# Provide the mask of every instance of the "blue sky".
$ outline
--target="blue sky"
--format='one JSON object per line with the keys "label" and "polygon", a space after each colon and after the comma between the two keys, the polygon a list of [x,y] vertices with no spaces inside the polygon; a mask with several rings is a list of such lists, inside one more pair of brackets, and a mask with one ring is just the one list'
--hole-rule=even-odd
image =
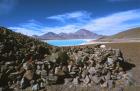
{"label": "blue sky", "polygon": [[94,32],[99,34],[108,35],[112,35],[130,28],[139,27],[140,27],[140,0],[0,0],[0,26],[4,26],[9,28],[17,32],[20,32],[27,35],[41,35],[45,33],[50,32],[61,33],[59,32],[71,33],[76,31],[80,29],[86,29]]}

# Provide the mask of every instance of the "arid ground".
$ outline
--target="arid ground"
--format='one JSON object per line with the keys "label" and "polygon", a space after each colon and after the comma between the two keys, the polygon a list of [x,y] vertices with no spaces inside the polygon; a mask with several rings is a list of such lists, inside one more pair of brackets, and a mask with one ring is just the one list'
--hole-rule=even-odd
{"label": "arid ground", "polygon": [[104,44],[108,47],[116,48],[120,48],[123,53],[124,58],[128,61],[133,64],[135,64],[135,68],[134,66],[131,70],[134,78],[136,82],[136,87],[132,87],[126,90],[129,91],[133,91],[131,90],[136,91],[140,91],[140,42],[129,42],[127,43],[114,43]]}
{"label": "arid ground", "polygon": [[[118,49],[118,48],[122,51],[124,59],[130,63],[134,65],[136,65],[131,69],[130,70],[130,71],[132,74],[135,81],[135,85],[134,83],[135,86],[128,87],[123,91],[140,91],[140,42],[122,42],[118,43],[105,43],[106,47],[109,48],[109,47]],[[94,48],[94,44],[92,44],[87,46],[91,47],[93,46]],[[86,46],[82,46],[80,47],[84,47]],[[79,47],[78,45],[77,47]]]}
{"label": "arid ground", "polygon": [[[111,47],[112,48],[117,48],[117,49],[119,48],[122,52],[125,60],[129,62],[130,63],[135,65],[135,67],[134,67],[129,71],[131,71],[135,81],[135,86],[133,86],[125,88],[125,90],[123,91],[140,91],[140,61],[139,63],[140,59],[140,42],[129,42],[125,43],[108,43],[104,44],[108,47],[107,48]],[[71,90],[66,87],[68,86],[64,87],[62,85],[60,86],[53,86],[46,90],[51,91],[62,91],[63,88],[63,91],[65,87],[66,90],[64,91],[71,91],[72,89]],[[84,88],[86,89],[82,89],[82,91],[93,91],[90,89],[91,90]],[[90,45],[87,45],[91,47],[93,46],[94,48],[94,44]],[[73,88],[75,91],[80,91],[78,90],[77,90]],[[79,46],[82,47],[86,47],[84,46]],[[104,90],[102,91],[106,91],[108,90]],[[79,47],[78,45],[77,47]]]}
{"label": "arid ground", "polygon": [[[140,91],[140,42],[136,42],[132,41],[133,42],[128,41],[130,42],[126,41],[128,42],[122,42],[114,43],[116,42],[112,43],[105,43],[106,47],[109,48],[109,47],[118,49],[118,48],[122,51],[124,59],[130,63],[136,66],[133,67],[131,67],[133,68],[129,70],[132,74],[135,81],[135,86],[130,87],[125,89],[125,91]],[[88,45],[86,46],[93,47],[96,45],[91,43],[91,45]],[[80,47],[85,47],[84,45]],[[79,47],[78,45],[77,47]]]}

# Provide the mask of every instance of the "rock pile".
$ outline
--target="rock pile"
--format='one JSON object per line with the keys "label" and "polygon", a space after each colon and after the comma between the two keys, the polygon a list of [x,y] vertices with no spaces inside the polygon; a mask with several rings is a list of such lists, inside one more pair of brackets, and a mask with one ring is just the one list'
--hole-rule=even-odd
{"label": "rock pile", "polygon": [[[17,87],[17,83],[18,84],[23,81],[23,77],[27,77],[26,78],[31,80],[34,76],[34,72],[32,71],[31,70],[33,66],[32,65],[34,64],[33,60],[42,60],[44,57],[44,55],[49,54],[51,53],[51,49],[52,47],[47,44],[40,41],[36,39],[34,39],[30,37],[28,37],[19,33],[16,33],[10,30],[3,27],[0,27],[0,87],[3,87],[7,89],[11,87],[12,89],[13,87],[14,89],[15,83]],[[27,64],[24,63],[28,62],[27,63]]]}
{"label": "rock pile", "polygon": [[123,56],[120,50],[118,49],[106,48],[105,45],[98,46],[91,48],[93,47],[78,47],[80,48],[71,47],[63,48],[51,47],[45,44],[38,41],[38,40],[27,37],[20,34],[13,33],[12,31],[2,28],[0,28],[0,87],[2,87],[5,91],[8,90],[8,91],[13,90],[18,91],[21,89],[25,89],[30,86],[33,91],[37,91],[41,89],[45,89],[50,85],[57,84],[61,84],[67,87],[74,87],[72,86],[80,87],[78,86],[85,87],[97,87],[104,88],[110,90],[115,87],[117,87],[121,89],[126,86],[133,84],[132,76],[131,75],[127,70],[126,61],[124,61]]}
{"label": "rock pile", "polygon": [[[123,56],[120,50],[118,49],[116,49],[106,48],[105,45],[102,45],[99,47],[91,49],[89,48],[80,49],[80,48],[75,50],[75,52],[74,52],[70,50],[67,52],[70,58],[69,63],[67,67],[69,70],[69,76],[70,74],[73,78],[72,83],[76,85],[78,84],[82,84],[83,86],[87,86],[87,85],[91,86],[95,86],[100,85],[100,87],[105,88],[111,89],[115,87],[119,86],[123,87],[131,85],[134,83],[132,79],[132,75],[127,72],[127,68],[123,65],[127,65],[123,58]],[[68,83],[68,81],[65,82]]]}

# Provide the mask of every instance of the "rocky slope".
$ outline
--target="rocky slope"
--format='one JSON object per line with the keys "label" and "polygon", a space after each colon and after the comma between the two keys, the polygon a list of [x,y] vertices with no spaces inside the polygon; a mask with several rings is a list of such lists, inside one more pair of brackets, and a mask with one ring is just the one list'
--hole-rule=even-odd
{"label": "rocky slope", "polygon": [[40,41],[19,33],[14,32],[11,30],[7,29],[3,27],[0,27],[0,87],[8,85],[9,78],[11,72],[15,72],[17,71],[20,73],[18,74],[23,74],[24,71],[20,70],[22,69],[22,64],[25,62],[30,60],[31,61],[35,59],[36,59],[40,60],[44,58],[44,55],[52,53],[51,52],[52,46],[49,45]]}

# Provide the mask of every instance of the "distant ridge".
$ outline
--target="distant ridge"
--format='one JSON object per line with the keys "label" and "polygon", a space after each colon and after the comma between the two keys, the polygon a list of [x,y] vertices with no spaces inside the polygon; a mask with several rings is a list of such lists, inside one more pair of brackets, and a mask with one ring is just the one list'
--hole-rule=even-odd
{"label": "distant ridge", "polygon": [[33,35],[35,36],[34,37],[45,40],[54,39],[85,39],[98,38],[102,37],[102,35],[99,35],[88,30],[84,29],[81,29],[79,30],[74,33],[63,33],[63,32],[58,34],[51,32],[49,32],[40,36]]}
{"label": "distant ridge", "polygon": [[129,30],[124,31],[109,37],[109,38],[116,39],[120,39],[133,38],[140,38],[140,27],[136,27],[138,28],[127,29]]}

